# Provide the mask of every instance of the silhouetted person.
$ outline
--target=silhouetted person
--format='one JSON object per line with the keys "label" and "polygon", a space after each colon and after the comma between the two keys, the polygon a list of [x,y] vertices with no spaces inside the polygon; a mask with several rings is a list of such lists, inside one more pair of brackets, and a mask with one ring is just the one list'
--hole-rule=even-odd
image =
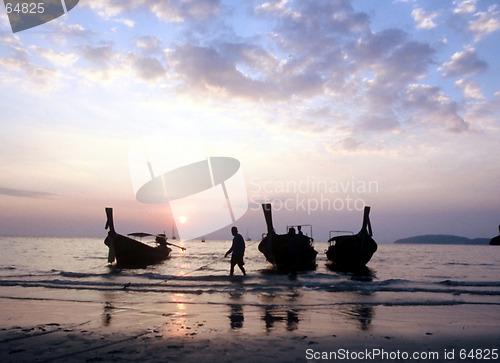
{"label": "silhouetted person", "polygon": [[156,236],[155,240],[159,245],[163,246],[167,246],[167,236],[166,238],[165,234],[160,234]]}
{"label": "silhouetted person", "polygon": [[308,242],[310,243],[312,240],[312,238],[308,236],[304,235],[304,234],[301,229],[302,226],[299,225],[298,228],[298,233],[299,239],[304,240],[304,238]]}
{"label": "silhouetted person", "polygon": [[233,236],[232,245],[230,249],[226,252],[225,257],[232,253],[231,259],[230,276],[234,275],[234,269],[235,265],[238,265],[240,269],[243,273],[243,275],[247,275],[246,274],[244,267],[243,268],[244,263],[243,259],[245,250],[245,243],[243,238],[238,232],[237,227],[234,226],[230,229]]}

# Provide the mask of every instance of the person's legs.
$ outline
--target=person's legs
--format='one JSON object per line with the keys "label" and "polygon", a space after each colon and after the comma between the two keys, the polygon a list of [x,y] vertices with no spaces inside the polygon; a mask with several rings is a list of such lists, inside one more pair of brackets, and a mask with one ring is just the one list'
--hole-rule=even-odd
{"label": "person's legs", "polygon": [[246,272],[243,266],[243,263],[239,263],[238,265],[244,276],[245,274],[246,276]]}

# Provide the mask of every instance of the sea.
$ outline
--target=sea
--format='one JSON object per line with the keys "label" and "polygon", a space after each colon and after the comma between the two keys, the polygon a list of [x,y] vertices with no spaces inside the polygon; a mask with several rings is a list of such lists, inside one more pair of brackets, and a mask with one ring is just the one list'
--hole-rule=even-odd
{"label": "sea", "polygon": [[[230,240],[216,240],[170,241],[186,248],[185,252],[172,246],[171,258],[159,264],[139,269],[119,269],[107,263],[108,249],[100,238],[0,237],[0,298],[12,301],[48,301],[100,305],[105,312],[114,309],[134,309],[147,304],[181,311],[185,314],[214,310],[223,311],[221,324],[229,330],[252,325],[252,332],[289,332],[314,329],[315,323],[309,314],[337,314],[337,321],[344,319],[344,326],[359,331],[368,330],[376,319],[378,311],[388,307],[445,308],[460,307],[465,310],[476,311],[488,306],[498,313],[500,306],[500,246],[396,244],[381,244],[366,269],[354,272],[336,271],[330,269],[325,254],[328,242],[313,242],[318,253],[316,270],[302,271],[295,277],[276,273],[258,250],[258,241],[246,241],[245,265],[248,276],[243,276],[237,266],[233,277],[229,276],[230,259],[223,256],[232,244]],[[17,323],[4,321],[3,326]]]}

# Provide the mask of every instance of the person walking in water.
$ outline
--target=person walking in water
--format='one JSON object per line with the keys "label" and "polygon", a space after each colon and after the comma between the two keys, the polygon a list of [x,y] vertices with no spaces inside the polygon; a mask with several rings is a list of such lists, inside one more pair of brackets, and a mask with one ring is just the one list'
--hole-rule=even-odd
{"label": "person walking in water", "polygon": [[230,229],[233,236],[232,245],[230,249],[226,252],[225,257],[232,253],[231,259],[230,276],[233,276],[234,270],[235,265],[238,265],[243,274],[246,275],[246,272],[243,266],[244,262],[243,260],[245,249],[245,243],[243,238],[238,232],[238,228],[234,226]]}

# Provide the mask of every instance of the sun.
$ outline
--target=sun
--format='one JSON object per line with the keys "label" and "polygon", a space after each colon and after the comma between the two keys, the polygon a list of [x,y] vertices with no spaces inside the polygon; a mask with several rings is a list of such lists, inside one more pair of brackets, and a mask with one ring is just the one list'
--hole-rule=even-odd
{"label": "sun", "polygon": [[180,216],[178,219],[181,224],[183,224],[187,222],[187,217],[183,216]]}

